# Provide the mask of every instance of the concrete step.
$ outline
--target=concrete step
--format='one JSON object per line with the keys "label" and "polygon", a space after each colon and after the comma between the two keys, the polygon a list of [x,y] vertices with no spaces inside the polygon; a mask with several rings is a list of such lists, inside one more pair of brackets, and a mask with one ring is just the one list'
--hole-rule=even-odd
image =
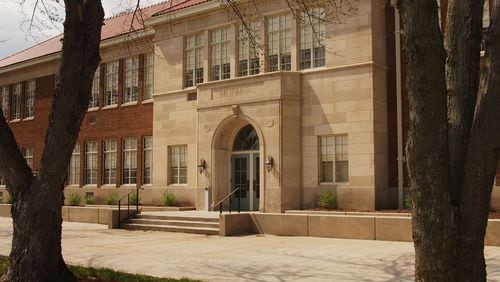
{"label": "concrete step", "polygon": [[196,234],[215,235],[219,235],[219,228],[198,227],[180,226],[157,225],[145,224],[126,223],[122,225],[122,228],[129,230],[137,230],[152,231],[175,232],[189,233]]}
{"label": "concrete step", "polygon": [[134,218],[130,219],[127,223],[134,224],[152,225],[173,226],[181,226],[196,227],[219,228],[219,222],[203,221],[181,220],[161,219],[150,219],[142,218],[138,217],[140,218]]}
{"label": "concrete step", "polygon": [[207,222],[217,222],[217,224],[220,220],[217,216],[217,218],[212,217],[192,216],[179,216],[159,215],[144,214],[140,214],[135,217],[137,219],[159,220],[171,220],[186,221]]}

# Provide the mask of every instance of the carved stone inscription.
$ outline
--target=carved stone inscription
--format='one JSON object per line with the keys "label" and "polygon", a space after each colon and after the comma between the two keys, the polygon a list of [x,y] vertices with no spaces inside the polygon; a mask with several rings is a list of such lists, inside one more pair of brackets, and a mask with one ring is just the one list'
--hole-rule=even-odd
{"label": "carved stone inscription", "polygon": [[212,92],[212,100],[217,100],[239,98],[245,98],[254,96],[258,93],[259,87],[254,85],[250,85],[252,86],[244,86],[231,88],[213,89]]}

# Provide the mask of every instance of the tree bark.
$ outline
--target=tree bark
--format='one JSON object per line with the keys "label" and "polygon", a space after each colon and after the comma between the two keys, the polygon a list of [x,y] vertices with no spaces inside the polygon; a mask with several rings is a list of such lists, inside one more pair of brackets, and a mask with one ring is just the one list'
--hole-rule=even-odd
{"label": "tree bark", "polygon": [[404,42],[408,75],[406,83],[408,91],[410,110],[410,135],[408,147],[408,164],[410,175],[410,192],[412,196],[413,212],[413,235],[415,250],[415,275],[417,281],[454,281],[453,276],[449,271],[452,267],[451,255],[452,250],[451,233],[451,208],[448,187],[448,140],[447,117],[447,103],[445,75],[445,54],[438,22],[438,8],[435,0],[423,0],[419,1],[405,0],[400,2],[404,34]]}
{"label": "tree bark", "polygon": [[61,207],[63,203],[63,191],[67,168],[90,97],[92,79],[100,59],[99,48],[101,29],[104,13],[100,0],[65,0],[66,14],[59,81],[54,92],[53,103],[45,139],[45,144],[38,176],[34,177],[15,144],[14,138],[4,119],[0,120],[0,167],[6,180],[8,192],[13,195],[14,201],[12,208],[13,226],[14,231],[7,278],[11,281],[75,281],[76,279],[66,266],[61,253]]}

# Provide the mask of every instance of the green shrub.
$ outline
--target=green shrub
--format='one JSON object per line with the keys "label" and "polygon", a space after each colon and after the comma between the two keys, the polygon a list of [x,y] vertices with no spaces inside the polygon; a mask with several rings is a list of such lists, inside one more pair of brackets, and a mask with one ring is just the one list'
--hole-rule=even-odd
{"label": "green shrub", "polygon": [[78,193],[71,193],[68,198],[68,205],[71,206],[79,206],[81,204],[82,200],[82,196]]}
{"label": "green shrub", "polygon": [[405,196],[403,206],[405,209],[409,209],[412,208],[412,203],[410,195],[409,194]]}
{"label": "green shrub", "polygon": [[131,193],[129,197],[129,201],[130,205],[136,205],[138,201],[140,203],[141,200],[140,195],[138,198],[137,191],[135,191]]}
{"label": "green shrub", "polygon": [[177,203],[175,195],[166,191],[165,191],[162,196],[161,200],[164,205],[169,207],[172,206],[176,206]]}
{"label": "green shrub", "polygon": [[95,205],[96,203],[96,201],[93,195],[86,195],[85,200],[85,204],[88,205]]}
{"label": "green shrub", "polygon": [[332,192],[328,190],[322,190],[320,193],[319,200],[318,205],[319,203],[319,207],[323,209],[336,209],[337,207],[337,200],[336,195]]}
{"label": "green shrub", "polygon": [[6,203],[8,204],[12,204],[13,202],[13,197],[9,194],[6,199]]}
{"label": "green shrub", "polygon": [[118,194],[114,192],[113,192],[109,194],[106,199],[106,203],[109,205],[113,205],[117,204],[118,200]]}

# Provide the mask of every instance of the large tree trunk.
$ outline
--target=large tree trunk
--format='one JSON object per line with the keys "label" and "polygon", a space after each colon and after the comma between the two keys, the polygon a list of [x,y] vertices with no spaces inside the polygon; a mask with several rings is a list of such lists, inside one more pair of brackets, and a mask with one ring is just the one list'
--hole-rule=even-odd
{"label": "large tree trunk", "polygon": [[12,133],[2,117],[0,124],[0,167],[6,180],[8,192],[14,197],[12,212],[14,233],[11,253],[9,259],[10,264],[7,278],[11,281],[72,281],[76,280],[65,264],[61,252],[61,207],[63,203],[63,191],[67,168],[80,126],[89,102],[92,79],[100,59],[99,48],[101,29],[104,13],[100,0],[65,0],[66,15],[59,81],[54,92],[54,99],[45,140],[45,145],[38,176],[33,177],[31,171],[18,150]]}
{"label": "large tree trunk", "polygon": [[[486,229],[491,193],[500,146],[500,80],[495,74],[500,71],[500,62],[498,55],[500,33],[498,24],[490,26],[490,35],[487,45],[484,71],[480,73],[479,68],[483,0],[449,0],[446,31],[444,39],[445,53],[437,20],[436,0],[423,0],[419,1],[401,0],[400,5],[402,13],[407,65],[407,85],[410,103],[410,118],[409,167],[414,216],[413,227],[416,255],[416,281],[486,281],[486,272],[484,254],[484,237]],[[500,9],[496,3],[492,23],[499,17]],[[482,78],[481,86],[478,91],[480,74]]]}
{"label": "large tree trunk", "polygon": [[[408,1],[401,5],[401,9],[403,21],[404,41],[408,74],[407,83],[410,108],[410,135],[408,149],[408,163],[410,175],[410,191],[412,195],[413,211],[413,233],[416,255],[416,279],[423,281],[453,281],[453,276],[449,271],[452,261],[449,255],[452,249],[451,234],[451,208],[448,190],[448,154],[447,121],[447,104],[444,62],[445,54],[440,33],[437,14],[438,10],[435,0]],[[428,20],[417,21],[416,18]]]}

